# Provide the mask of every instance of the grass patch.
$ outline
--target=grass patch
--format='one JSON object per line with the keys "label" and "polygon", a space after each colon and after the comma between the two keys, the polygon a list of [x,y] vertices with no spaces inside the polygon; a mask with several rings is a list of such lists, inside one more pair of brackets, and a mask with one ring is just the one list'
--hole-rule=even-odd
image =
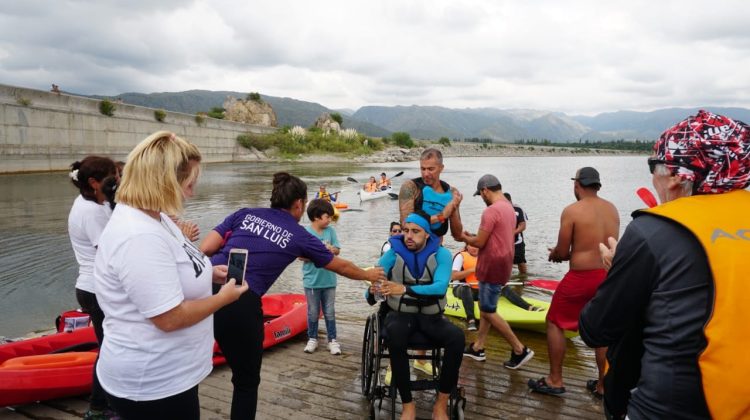
{"label": "grass patch", "polygon": [[154,111],[154,118],[158,121],[163,123],[166,117],[166,113],[164,110],[160,109]]}
{"label": "grass patch", "polygon": [[244,147],[264,151],[275,147],[281,157],[294,158],[299,155],[310,154],[341,153],[347,153],[359,155],[364,154],[369,154],[384,148],[383,142],[379,139],[369,138],[361,134],[353,135],[350,131],[344,136],[333,133],[324,133],[319,130],[308,130],[303,134],[287,129],[281,129],[274,133],[265,135],[253,133],[247,133],[237,137],[238,143]]}

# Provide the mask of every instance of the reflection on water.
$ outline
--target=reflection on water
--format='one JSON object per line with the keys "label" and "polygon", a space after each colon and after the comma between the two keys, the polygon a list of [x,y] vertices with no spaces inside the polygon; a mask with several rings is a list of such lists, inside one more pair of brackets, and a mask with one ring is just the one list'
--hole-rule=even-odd
{"label": "reflection on water", "polygon": [[[74,289],[77,267],[67,235],[67,216],[77,191],[64,173],[0,176],[0,336],[19,336],[31,331],[52,328],[54,318],[63,310],[76,307]],[[547,262],[547,248],[555,244],[561,209],[574,200],[570,178],[580,166],[595,166],[601,173],[603,187],[600,194],[614,203],[620,211],[623,229],[630,219],[629,212],[642,206],[635,194],[636,188],[651,185],[644,157],[511,157],[505,158],[446,158],[443,179],[460,189],[465,195],[460,209],[466,230],[475,231],[484,205],[479,197],[472,197],[478,178],[485,173],[494,173],[513,198],[529,215],[526,234],[530,278],[561,278],[568,266]],[[306,180],[311,198],[320,182],[327,183],[329,192],[342,191],[341,200],[362,211],[346,211],[335,225],[342,247],[342,257],[350,259],[363,266],[373,265],[378,258],[380,246],[387,237],[390,222],[398,218],[397,201],[386,199],[360,203],[356,194],[358,185],[345,180],[349,176],[362,181],[383,171],[389,174],[405,171],[402,177],[393,179],[396,189],[403,179],[419,176],[417,162],[359,165],[352,164],[242,163],[205,165],[195,196],[186,206],[185,219],[194,220],[205,233],[239,207],[269,206],[272,173],[286,170]],[[363,285],[340,277],[337,293],[337,317],[358,318],[371,311],[362,298]],[[301,264],[295,262],[282,275],[269,293],[301,292]],[[461,246],[447,237],[444,244],[455,253]]]}

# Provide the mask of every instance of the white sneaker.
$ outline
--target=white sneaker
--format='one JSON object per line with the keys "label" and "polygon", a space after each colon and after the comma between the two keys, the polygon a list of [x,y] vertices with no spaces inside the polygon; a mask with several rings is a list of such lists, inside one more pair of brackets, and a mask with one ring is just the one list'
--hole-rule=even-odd
{"label": "white sneaker", "polygon": [[304,349],[305,354],[306,353],[312,353],[317,349],[318,345],[318,341],[315,339],[310,338],[307,343]]}
{"label": "white sneaker", "polygon": [[328,343],[328,348],[331,354],[334,355],[341,355],[342,353],[341,348],[339,343],[334,339],[329,342]]}

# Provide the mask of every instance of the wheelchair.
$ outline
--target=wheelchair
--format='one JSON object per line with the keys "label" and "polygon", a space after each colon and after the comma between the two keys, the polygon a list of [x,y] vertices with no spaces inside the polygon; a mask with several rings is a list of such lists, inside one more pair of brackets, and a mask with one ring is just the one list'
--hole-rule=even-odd
{"label": "wheelchair", "polygon": [[[383,359],[390,359],[385,331],[382,325],[385,315],[380,310],[371,314],[366,321],[363,337],[363,344],[361,356],[361,392],[369,400],[369,419],[378,419],[383,408],[384,399],[390,398],[390,405],[391,419],[396,419],[396,399],[397,391],[394,380],[389,385],[385,385],[381,375],[381,363]],[[412,391],[434,390],[437,397],[440,371],[442,363],[443,349],[430,344],[426,337],[419,333],[410,338],[408,350],[426,350],[424,355],[409,354],[409,360],[430,360],[433,367],[433,373],[431,379],[419,379],[411,381]],[[451,419],[463,420],[466,401],[464,389],[458,386],[451,391],[449,399],[449,415]]]}

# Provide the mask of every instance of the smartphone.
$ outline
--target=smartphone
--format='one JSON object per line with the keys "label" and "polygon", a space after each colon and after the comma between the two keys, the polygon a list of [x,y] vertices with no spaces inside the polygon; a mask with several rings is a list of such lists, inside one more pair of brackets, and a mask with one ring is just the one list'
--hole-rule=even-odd
{"label": "smartphone", "polygon": [[236,285],[240,286],[244,280],[247,262],[248,252],[246,249],[240,249],[234,248],[229,251],[228,268],[227,281],[233,277],[236,281]]}

